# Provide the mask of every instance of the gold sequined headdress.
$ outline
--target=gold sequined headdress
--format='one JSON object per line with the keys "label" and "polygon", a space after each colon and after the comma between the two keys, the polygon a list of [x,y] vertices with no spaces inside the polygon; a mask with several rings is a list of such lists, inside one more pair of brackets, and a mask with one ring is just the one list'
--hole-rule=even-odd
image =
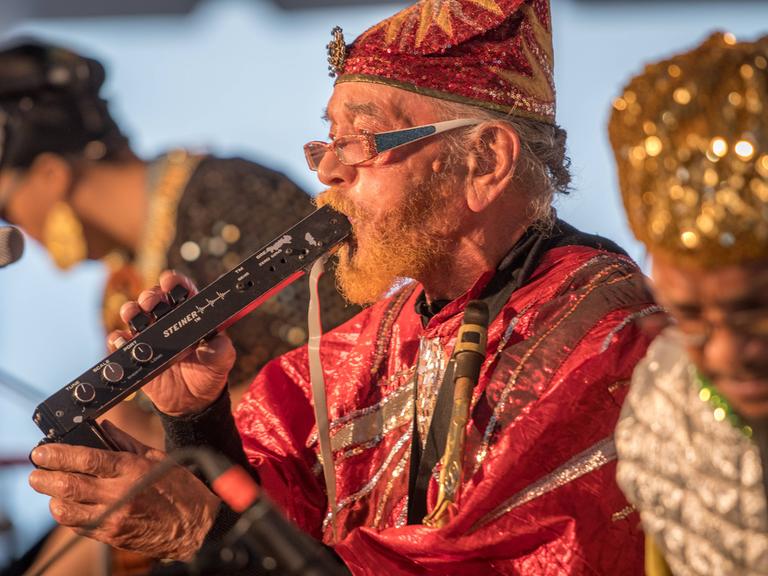
{"label": "gold sequined headdress", "polygon": [[632,79],[621,96],[614,101],[609,131],[618,167],[621,192],[630,224],[635,234],[652,253],[679,263],[707,268],[768,258],[768,35],[753,43],[737,42],[732,35],[716,33],[694,50],[648,66],[642,74]]}

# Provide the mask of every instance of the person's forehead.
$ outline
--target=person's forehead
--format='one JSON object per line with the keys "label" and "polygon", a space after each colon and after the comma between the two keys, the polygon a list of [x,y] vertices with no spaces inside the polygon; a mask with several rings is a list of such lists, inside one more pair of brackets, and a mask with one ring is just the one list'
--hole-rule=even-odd
{"label": "person's forehead", "polygon": [[672,262],[654,259],[652,276],[655,291],[663,299],[673,302],[708,304],[726,303],[768,292],[768,261],[740,264],[711,268],[686,267]]}
{"label": "person's forehead", "polygon": [[326,115],[332,121],[339,121],[359,116],[369,116],[389,119],[409,121],[426,116],[434,116],[434,104],[432,99],[401,89],[380,84],[363,82],[345,82],[336,85],[327,107]]}

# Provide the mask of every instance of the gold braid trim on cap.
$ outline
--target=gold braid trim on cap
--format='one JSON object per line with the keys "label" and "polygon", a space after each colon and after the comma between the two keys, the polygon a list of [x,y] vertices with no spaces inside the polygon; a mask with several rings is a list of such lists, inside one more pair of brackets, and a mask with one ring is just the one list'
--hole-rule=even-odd
{"label": "gold braid trim on cap", "polygon": [[737,42],[731,34],[715,33],[694,50],[647,66],[643,73],[633,78],[613,104],[609,133],[618,166],[620,188],[631,228],[651,253],[682,264],[708,268],[768,258],[768,79],[768,36],[751,43]]}

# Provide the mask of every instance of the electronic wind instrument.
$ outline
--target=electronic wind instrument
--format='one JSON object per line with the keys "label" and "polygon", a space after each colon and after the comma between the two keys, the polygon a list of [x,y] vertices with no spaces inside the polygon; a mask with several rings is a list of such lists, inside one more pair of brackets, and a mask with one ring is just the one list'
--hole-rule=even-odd
{"label": "electronic wind instrument", "polygon": [[240,264],[191,297],[183,286],[177,286],[168,293],[169,302],[162,301],[147,315],[141,314],[129,323],[137,335],[123,346],[84,372],[37,406],[32,418],[45,435],[43,443],[53,442],[107,449],[118,449],[95,421],[111,408],[154,378],[202,340],[212,337],[253,310],[271,296],[306,273],[316,260],[338,247],[350,234],[351,226],[346,217],[327,206],[323,206],[257,251]]}

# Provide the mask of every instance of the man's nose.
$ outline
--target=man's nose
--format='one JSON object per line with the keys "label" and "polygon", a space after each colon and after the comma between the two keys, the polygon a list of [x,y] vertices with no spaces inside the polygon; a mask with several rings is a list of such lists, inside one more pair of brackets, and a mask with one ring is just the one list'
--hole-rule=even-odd
{"label": "man's nose", "polygon": [[737,377],[746,370],[743,368],[751,363],[749,357],[756,344],[740,332],[730,327],[721,324],[712,327],[712,331],[704,349],[704,361],[706,370],[712,374]]}
{"label": "man's nose", "polygon": [[354,178],[355,171],[354,167],[342,164],[332,150],[327,150],[325,154],[319,163],[317,172],[319,180],[326,186],[332,187],[351,183]]}

